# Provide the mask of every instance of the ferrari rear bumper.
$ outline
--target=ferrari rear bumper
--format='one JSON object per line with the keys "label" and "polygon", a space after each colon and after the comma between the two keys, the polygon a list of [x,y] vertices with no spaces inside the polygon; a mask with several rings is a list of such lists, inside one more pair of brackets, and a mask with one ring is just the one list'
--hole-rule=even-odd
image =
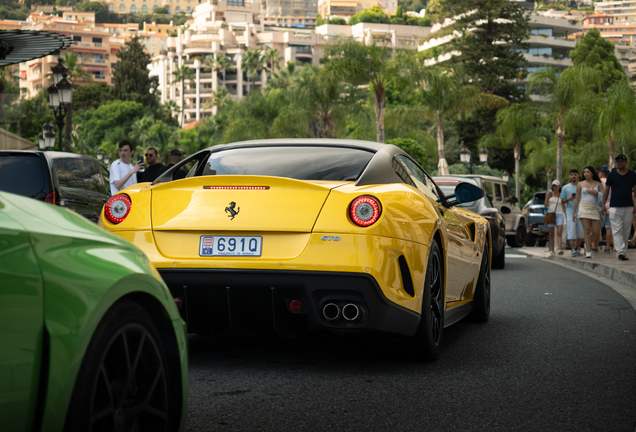
{"label": "ferrari rear bumper", "polygon": [[388,301],[372,276],[361,273],[304,271],[205,269],[158,269],[174,296],[182,299],[183,305],[180,312],[190,332],[205,334],[217,334],[231,332],[246,336],[258,334],[272,329],[281,336],[288,337],[298,336],[305,332],[321,329],[350,332],[361,331],[383,332],[402,335],[414,335],[420,320],[420,315]]}

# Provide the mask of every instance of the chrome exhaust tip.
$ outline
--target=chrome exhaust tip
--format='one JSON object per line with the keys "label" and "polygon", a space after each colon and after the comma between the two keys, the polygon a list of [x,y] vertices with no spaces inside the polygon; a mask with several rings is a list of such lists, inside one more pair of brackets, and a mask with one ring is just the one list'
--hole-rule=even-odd
{"label": "chrome exhaust tip", "polygon": [[339,306],[333,303],[327,303],[323,308],[323,317],[329,321],[332,321],[337,320],[340,316],[341,311],[340,310]]}
{"label": "chrome exhaust tip", "polygon": [[350,303],[345,305],[342,309],[342,314],[345,319],[349,321],[353,321],[357,320],[360,316],[360,308],[356,305],[352,303]]}

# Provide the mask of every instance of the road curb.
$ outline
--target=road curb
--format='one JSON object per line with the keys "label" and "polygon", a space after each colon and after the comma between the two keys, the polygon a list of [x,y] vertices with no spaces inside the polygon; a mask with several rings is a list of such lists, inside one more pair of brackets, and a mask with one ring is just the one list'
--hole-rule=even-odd
{"label": "road curb", "polygon": [[572,259],[565,257],[559,257],[555,256],[547,259],[566,262],[570,265],[598,275],[631,287],[636,287],[636,274],[612,267],[601,263],[590,261],[583,261],[580,259]]}

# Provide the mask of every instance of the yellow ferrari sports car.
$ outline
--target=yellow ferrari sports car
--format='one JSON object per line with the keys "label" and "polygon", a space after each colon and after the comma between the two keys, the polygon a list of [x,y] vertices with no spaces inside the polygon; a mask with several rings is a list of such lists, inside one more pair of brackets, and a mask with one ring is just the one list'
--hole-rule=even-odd
{"label": "yellow ferrari sports car", "polygon": [[[104,207],[100,225],[136,245],[147,255],[169,287],[190,332],[202,334],[234,333],[249,336],[272,329],[283,337],[294,337],[311,330],[324,329],[340,332],[374,331],[399,335],[411,357],[430,361],[438,356],[444,328],[471,314],[476,321],[487,322],[490,311],[490,271],[491,245],[488,220],[456,205],[482,198],[483,190],[466,182],[458,185],[453,196],[444,196],[429,175],[407,153],[392,145],[352,140],[284,139],[241,142],[215,146],[198,152],[170,169],[152,183],[136,184],[111,197]],[[191,167],[185,179],[172,180],[172,174],[184,167]]]}

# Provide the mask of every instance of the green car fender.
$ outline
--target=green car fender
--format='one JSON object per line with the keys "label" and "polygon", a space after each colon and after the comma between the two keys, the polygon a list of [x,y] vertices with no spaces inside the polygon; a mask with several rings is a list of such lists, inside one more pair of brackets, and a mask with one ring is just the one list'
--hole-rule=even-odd
{"label": "green car fender", "polygon": [[[166,352],[170,364],[180,365],[170,372],[172,384],[180,389],[180,394],[187,394],[187,336],[184,325],[170,293],[156,270],[139,249],[72,212],[27,199],[21,198],[14,201],[0,200],[12,208],[11,216],[28,230],[32,247],[44,282],[44,331],[43,335],[44,361],[48,361],[48,368],[42,368],[49,378],[44,407],[43,423],[49,431],[63,430],[68,406],[83,359],[92,337],[105,314],[118,301],[124,298],[132,299],[143,306],[158,325],[161,337],[176,339],[178,348],[175,352]],[[185,426],[187,400],[182,400],[181,429]],[[38,216],[47,205],[46,218]],[[167,322],[172,323],[172,328],[165,328]],[[178,360],[171,363],[170,357]],[[48,377],[41,376],[40,381]]]}

